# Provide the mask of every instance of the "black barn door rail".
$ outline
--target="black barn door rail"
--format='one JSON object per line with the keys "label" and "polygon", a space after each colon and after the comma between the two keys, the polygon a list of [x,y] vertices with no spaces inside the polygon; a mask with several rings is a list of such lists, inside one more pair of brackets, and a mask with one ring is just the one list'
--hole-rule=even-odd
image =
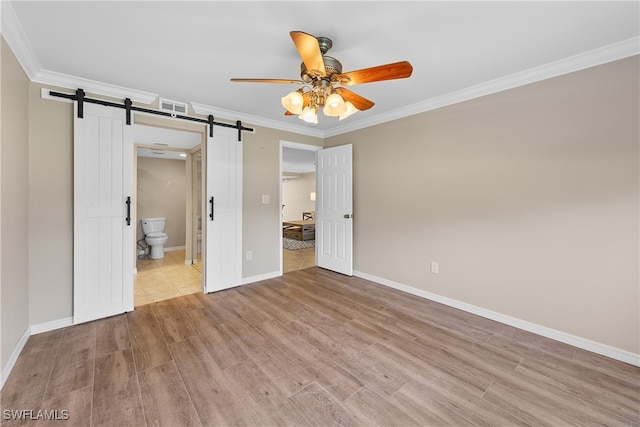
{"label": "black barn door rail", "polygon": [[241,121],[237,121],[233,124],[214,121],[214,117],[210,114],[207,119],[203,119],[181,115],[134,106],[130,98],[126,98],[123,104],[97,99],[87,98],[83,89],[77,89],[75,94],[70,94],[51,91],[49,95],[73,100],[78,102],[78,118],[83,118],[83,105],[85,102],[112,107],[121,108],[126,110],[126,124],[131,126],[131,111],[137,111],[157,115],[180,119],[209,125],[209,131],[210,137],[213,137],[213,126],[218,126],[238,129],[238,141],[242,141],[242,131],[246,131],[253,132],[254,128],[243,127]]}

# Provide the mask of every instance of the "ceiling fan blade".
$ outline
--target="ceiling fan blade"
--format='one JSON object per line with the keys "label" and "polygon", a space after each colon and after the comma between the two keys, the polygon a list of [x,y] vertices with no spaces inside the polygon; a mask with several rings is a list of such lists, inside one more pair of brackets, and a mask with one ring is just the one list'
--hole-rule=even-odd
{"label": "ceiling fan blade", "polygon": [[361,111],[367,110],[375,105],[375,103],[355,93],[344,88],[336,88],[335,90],[344,100],[353,103],[354,107]]}
{"label": "ceiling fan blade", "polygon": [[367,83],[388,80],[406,78],[411,76],[413,69],[411,64],[407,61],[393,63],[349,72],[341,74],[337,78],[339,83],[346,86],[350,85]]}
{"label": "ceiling fan blade", "polygon": [[230,81],[233,82],[242,82],[265,83],[274,83],[295,84],[303,84],[305,83],[301,80],[276,79],[268,79],[248,78],[231,78]]}
{"label": "ceiling fan blade", "polygon": [[323,58],[317,38],[309,34],[298,31],[291,31],[290,35],[309,74],[322,77],[326,76],[326,71]]}

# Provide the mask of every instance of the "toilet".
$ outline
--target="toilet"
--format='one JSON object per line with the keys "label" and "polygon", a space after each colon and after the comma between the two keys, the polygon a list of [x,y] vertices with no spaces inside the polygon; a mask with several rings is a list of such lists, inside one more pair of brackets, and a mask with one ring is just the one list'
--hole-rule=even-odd
{"label": "toilet", "polygon": [[158,217],[156,218],[141,218],[142,229],[145,236],[145,240],[149,247],[151,248],[149,256],[152,259],[160,259],[164,258],[164,246],[168,240],[168,235],[164,231],[166,221],[166,217]]}

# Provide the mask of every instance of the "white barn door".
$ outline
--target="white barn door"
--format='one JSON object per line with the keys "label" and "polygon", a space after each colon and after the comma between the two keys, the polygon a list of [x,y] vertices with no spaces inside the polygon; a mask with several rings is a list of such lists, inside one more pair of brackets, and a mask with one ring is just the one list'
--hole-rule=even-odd
{"label": "white barn door", "polygon": [[205,228],[205,255],[204,272],[205,292],[209,293],[240,285],[242,280],[242,142],[237,140],[238,136],[237,129],[213,126],[213,138],[207,131],[206,160],[206,190],[207,214],[203,221]]}
{"label": "white barn door", "polygon": [[316,191],[317,195],[316,218],[316,264],[320,267],[351,276],[353,272],[353,225],[352,150],[352,144],[319,150],[317,154],[317,164]]}
{"label": "white barn door", "polygon": [[77,118],[77,101],[74,107],[74,304],[73,323],[81,323],[133,310],[134,225],[131,219],[134,207],[133,194],[133,143],[131,126],[125,125],[125,111],[122,109],[84,103],[84,118]]}

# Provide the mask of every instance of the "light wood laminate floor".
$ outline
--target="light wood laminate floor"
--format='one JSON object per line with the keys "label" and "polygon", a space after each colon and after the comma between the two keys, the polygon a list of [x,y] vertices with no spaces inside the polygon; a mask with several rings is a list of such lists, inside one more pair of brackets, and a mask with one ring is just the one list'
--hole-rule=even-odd
{"label": "light wood laminate floor", "polygon": [[[186,425],[309,426],[354,425],[371,426],[564,425],[639,425],[640,368],[607,358],[357,278],[347,277],[314,267],[277,278],[208,295],[197,293],[139,307],[133,312],[30,337],[1,394],[2,410],[67,410],[70,418],[57,425],[102,426]],[[49,425],[53,422],[29,422],[25,425]],[[5,426],[21,424],[13,421],[2,421]]]}

